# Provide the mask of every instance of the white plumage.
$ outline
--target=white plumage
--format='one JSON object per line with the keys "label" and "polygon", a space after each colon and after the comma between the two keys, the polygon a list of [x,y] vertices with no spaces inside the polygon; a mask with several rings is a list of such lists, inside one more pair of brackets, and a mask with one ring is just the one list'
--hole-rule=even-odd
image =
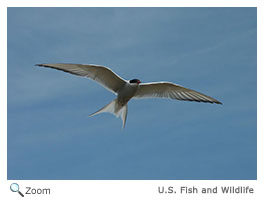
{"label": "white plumage", "polygon": [[211,103],[222,104],[222,103],[215,99],[211,97],[201,93],[181,86],[170,82],[163,82],[141,83],[141,80],[135,79],[129,81],[125,80],[119,76],[110,69],[103,66],[93,65],[71,64],[66,64],[61,63],[57,64],[37,64],[37,66],[47,67],[59,70],[73,74],[89,78],[96,81],[110,91],[117,95],[117,98],[96,112],[89,116],[93,116],[103,112],[109,112],[122,119],[124,128],[127,116],[127,105],[128,101],[132,98],[168,98],[187,101],[191,101]]}

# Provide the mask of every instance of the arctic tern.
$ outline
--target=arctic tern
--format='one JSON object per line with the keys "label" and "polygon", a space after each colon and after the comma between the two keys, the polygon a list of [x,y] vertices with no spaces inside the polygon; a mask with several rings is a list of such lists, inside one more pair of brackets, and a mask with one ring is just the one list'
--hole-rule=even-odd
{"label": "arctic tern", "polygon": [[91,114],[90,117],[104,112],[108,112],[113,114],[117,117],[121,117],[124,127],[126,123],[127,113],[127,104],[131,98],[169,98],[179,100],[188,101],[192,101],[210,103],[223,104],[215,99],[211,97],[201,93],[181,86],[170,82],[159,82],[141,83],[141,81],[137,79],[133,79],[129,81],[125,80],[119,76],[110,69],[104,66],[96,65],[70,64],[60,63],[55,64],[36,64],[36,66],[46,67],[64,71],[72,74],[89,78],[96,81],[110,91],[117,95],[117,98],[99,110]]}

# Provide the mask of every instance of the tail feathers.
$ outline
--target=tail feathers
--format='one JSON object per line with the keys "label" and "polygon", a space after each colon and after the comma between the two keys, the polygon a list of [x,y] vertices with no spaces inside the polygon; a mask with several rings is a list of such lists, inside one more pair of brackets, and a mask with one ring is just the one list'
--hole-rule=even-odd
{"label": "tail feathers", "polygon": [[127,104],[123,106],[119,105],[117,101],[117,99],[116,99],[114,100],[102,108],[95,112],[89,115],[89,117],[91,117],[98,114],[105,112],[111,113],[112,114],[116,116],[116,117],[120,117],[120,115],[123,122],[123,128],[125,127],[127,115]]}
{"label": "tail feathers", "polygon": [[125,126],[127,117],[127,113],[128,109],[127,104],[123,106],[120,111],[121,118],[123,122],[123,129]]}
{"label": "tail feathers", "polygon": [[116,100],[114,100],[102,108],[95,112],[89,115],[89,117],[91,117],[98,114],[105,112],[108,112],[113,114],[116,115],[115,110],[116,104]]}

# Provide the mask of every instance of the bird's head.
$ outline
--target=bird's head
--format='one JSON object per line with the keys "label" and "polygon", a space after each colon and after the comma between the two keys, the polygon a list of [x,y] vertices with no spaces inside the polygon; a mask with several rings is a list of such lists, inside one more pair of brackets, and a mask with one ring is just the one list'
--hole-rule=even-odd
{"label": "bird's head", "polygon": [[142,82],[138,79],[133,79],[129,81],[129,83],[134,84],[140,84]]}

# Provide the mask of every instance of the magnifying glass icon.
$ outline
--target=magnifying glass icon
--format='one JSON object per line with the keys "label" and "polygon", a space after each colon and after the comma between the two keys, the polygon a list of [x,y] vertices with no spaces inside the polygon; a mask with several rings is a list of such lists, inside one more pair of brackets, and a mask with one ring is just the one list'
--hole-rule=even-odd
{"label": "magnifying glass icon", "polygon": [[19,190],[19,185],[16,183],[12,183],[10,186],[10,190],[13,192],[18,192],[23,198],[24,196]]}

